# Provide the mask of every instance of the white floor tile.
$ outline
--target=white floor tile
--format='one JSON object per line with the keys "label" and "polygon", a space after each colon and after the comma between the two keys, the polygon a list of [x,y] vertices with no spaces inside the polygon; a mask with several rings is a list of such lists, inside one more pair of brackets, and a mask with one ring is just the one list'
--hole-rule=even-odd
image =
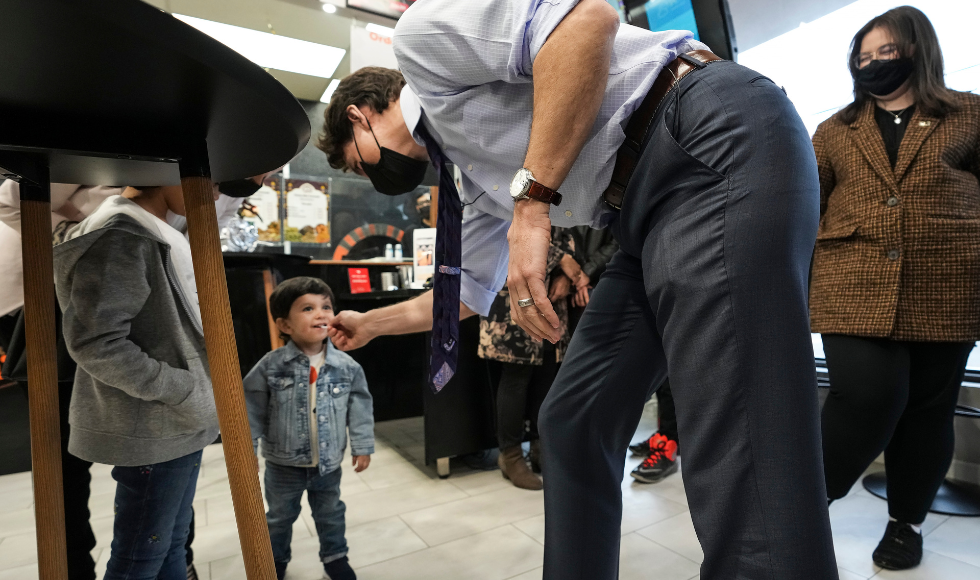
{"label": "white floor tile", "polygon": [[897,572],[883,570],[876,576],[874,580],[980,580],[980,568],[972,565],[925,550],[921,564],[914,569]]}
{"label": "white floor tile", "polygon": [[703,552],[693,526],[689,511],[678,515],[648,527],[638,530],[636,533],[661,545],[694,562],[701,563],[703,559]]}
{"label": "white floor tile", "polygon": [[490,471],[471,471],[457,475],[452,473],[448,481],[469,495],[474,496],[493,491],[513,487],[513,484],[504,478],[499,470],[495,469]]}
{"label": "white floor tile", "polygon": [[651,576],[651,571],[655,569],[657,580],[687,580],[699,574],[700,565],[669,550],[638,534],[628,534],[622,537],[620,555],[619,578],[623,580],[648,580]]}
{"label": "white floor tile", "polygon": [[0,580],[37,580],[39,576],[38,565],[36,563],[22,566],[16,568],[0,569]]}
{"label": "white floor tile", "polygon": [[403,519],[430,547],[489,530],[542,513],[544,509],[543,493],[510,487],[508,488],[401,515]]}
{"label": "white floor tile", "polygon": [[976,518],[966,518],[954,517],[948,519],[924,538],[924,548],[933,552],[980,567],[980,521]]}
{"label": "white floor tile", "polygon": [[516,522],[513,525],[517,528],[536,541],[543,545],[545,540],[545,516],[543,514],[524,520]]}
{"label": "white floor tile", "polygon": [[425,542],[414,533],[407,524],[398,517],[394,517],[347,529],[346,536],[350,552],[348,556],[352,566],[356,569],[428,548]]}
{"label": "white floor tile", "polygon": [[522,574],[521,574],[508,580],[542,580],[543,572],[543,568],[538,568]]}
{"label": "white floor tile", "polygon": [[839,580],[869,580],[864,576],[860,575],[838,567],[839,575]]}
{"label": "white floor tile", "polygon": [[357,474],[364,483],[373,490],[377,490],[413,482],[422,482],[436,480],[438,476],[433,468],[420,468],[414,464],[406,462],[394,452],[389,452],[397,457],[397,461],[392,459],[376,461],[372,458],[372,462],[369,468]]}
{"label": "white floor tile", "polygon": [[428,482],[408,484],[360,494],[344,499],[347,507],[346,517],[348,526],[354,526],[453,501],[468,498],[466,494],[447,481],[432,481]]}
{"label": "white floor tile", "polygon": [[505,580],[537,568],[541,565],[543,554],[542,546],[511,526],[496,529],[363,568],[357,569],[358,579],[364,580]]}
{"label": "white floor tile", "polygon": [[[22,509],[0,513],[0,538],[28,533],[34,533],[35,529],[35,519],[33,506]],[[3,563],[0,563],[1,568]]]}
{"label": "white floor tile", "polygon": [[30,532],[3,538],[0,542],[0,569],[7,569],[23,567],[38,562],[36,536],[34,530]]}

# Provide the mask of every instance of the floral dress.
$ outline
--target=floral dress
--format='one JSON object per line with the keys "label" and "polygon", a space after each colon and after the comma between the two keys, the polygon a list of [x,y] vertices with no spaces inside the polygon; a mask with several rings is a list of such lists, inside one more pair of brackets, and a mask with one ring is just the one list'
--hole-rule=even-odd
{"label": "floral dress", "polygon": [[[481,358],[509,363],[539,365],[543,363],[544,343],[532,338],[517,324],[511,319],[509,291],[506,284],[498,294],[491,306],[488,316],[480,318],[480,342],[477,353]],[[545,284],[549,289],[553,275],[560,274],[559,263],[565,255],[574,255],[575,247],[573,238],[570,231],[564,228],[552,227],[552,242],[548,253]],[[566,297],[551,303],[560,321],[561,340],[556,344],[556,362],[560,362],[570,339],[568,327],[568,301]]]}

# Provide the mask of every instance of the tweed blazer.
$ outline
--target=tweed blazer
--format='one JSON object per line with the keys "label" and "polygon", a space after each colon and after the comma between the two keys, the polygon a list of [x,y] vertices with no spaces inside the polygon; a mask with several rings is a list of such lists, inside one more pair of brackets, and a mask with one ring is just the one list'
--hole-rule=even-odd
{"label": "tweed blazer", "polygon": [[812,271],[810,302],[812,332],[888,338],[909,341],[966,342],[980,340],[980,128],[980,94],[953,93],[961,109],[940,120],[915,110],[901,143],[895,168],[891,168],[874,115],[874,103],[868,103],[856,123],[845,125],[837,114],[820,125],[813,138],[820,176],[820,220]]}

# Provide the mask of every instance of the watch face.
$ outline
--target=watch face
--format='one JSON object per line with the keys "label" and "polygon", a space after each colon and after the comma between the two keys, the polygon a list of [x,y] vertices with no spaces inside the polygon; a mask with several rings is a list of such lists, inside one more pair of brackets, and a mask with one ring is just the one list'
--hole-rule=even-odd
{"label": "watch face", "polygon": [[531,172],[525,168],[523,168],[517,172],[511,184],[510,191],[511,197],[516,199],[526,194],[530,186],[532,178]]}

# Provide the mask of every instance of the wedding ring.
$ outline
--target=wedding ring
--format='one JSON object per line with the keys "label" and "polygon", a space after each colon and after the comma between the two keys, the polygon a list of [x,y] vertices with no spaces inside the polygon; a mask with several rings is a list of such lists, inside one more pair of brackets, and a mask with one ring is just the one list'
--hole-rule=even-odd
{"label": "wedding ring", "polygon": [[534,301],[533,298],[528,298],[524,299],[519,299],[517,303],[521,308],[525,308],[534,305]]}

